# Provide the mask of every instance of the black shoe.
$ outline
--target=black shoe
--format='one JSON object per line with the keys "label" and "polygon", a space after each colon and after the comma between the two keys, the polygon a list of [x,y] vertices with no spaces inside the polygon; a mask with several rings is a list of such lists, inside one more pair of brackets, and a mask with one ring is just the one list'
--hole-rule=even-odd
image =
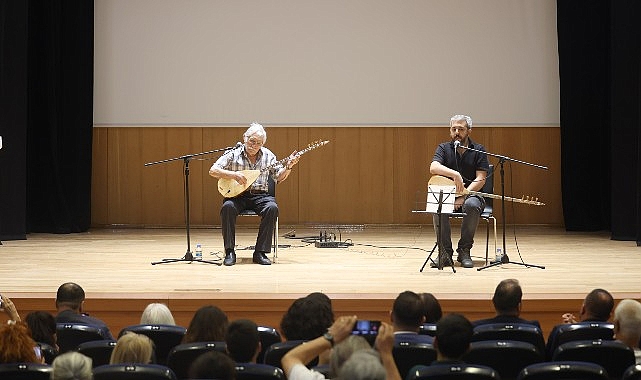
{"label": "black shoe", "polygon": [[235,264],[236,260],[236,256],[234,250],[230,250],[228,251],[227,251],[223,264],[226,266],[232,266]]}
{"label": "black shoe", "polygon": [[269,260],[264,252],[254,252],[253,257],[253,263],[256,263],[262,265],[271,265],[271,261]]}
{"label": "black shoe", "polygon": [[[452,257],[451,259],[451,254],[445,254],[443,258],[443,263],[442,267],[449,267],[453,266]],[[439,268],[438,261],[438,257],[437,260],[431,263],[430,266],[432,268]]]}
{"label": "black shoe", "polygon": [[457,261],[460,262],[462,267],[465,268],[473,268],[473,262],[470,255],[470,249],[466,249],[458,248],[457,250],[458,254]]}

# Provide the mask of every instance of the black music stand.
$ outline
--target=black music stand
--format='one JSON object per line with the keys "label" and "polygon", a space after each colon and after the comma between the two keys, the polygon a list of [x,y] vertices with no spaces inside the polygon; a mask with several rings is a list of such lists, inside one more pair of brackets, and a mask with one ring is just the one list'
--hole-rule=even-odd
{"label": "black music stand", "polygon": [[500,262],[494,262],[481,268],[477,268],[477,271],[479,271],[499,265],[506,264],[514,264],[529,267],[537,267],[535,268],[545,269],[545,267],[540,265],[530,264],[522,262],[513,262],[509,260],[506,248],[506,219],[505,215],[506,211],[505,204],[505,194],[504,171],[504,161],[510,161],[517,162],[522,164],[532,166],[541,169],[548,170],[548,167],[514,159],[501,155],[491,153],[460,145],[461,148],[487,154],[499,158],[500,169],[501,191],[502,225],[502,249],[503,255]]}
{"label": "black music stand", "polygon": [[197,262],[217,265],[221,266],[220,259],[216,261],[202,260],[195,260],[190,248],[190,214],[189,169],[189,163],[193,157],[234,149],[234,147],[227,147],[225,148],[217,149],[205,152],[187,155],[149,163],[145,163],[144,166],[149,166],[179,160],[183,160],[184,174],[185,219],[186,229],[187,247],[185,255],[181,258],[166,258],[156,262],[151,263],[152,265],[179,262],[189,262],[187,263]]}
{"label": "black music stand", "polygon": [[[436,214],[439,220],[439,224],[436,228],[436,235],[437,241],[423,264],[420,270],[421,273],[438,246],[437,269],[442,271],[446,260],[446,253],[443,247],[442,240],[442,236],[441,228],[444,215],[448,218],[451,213],[446,213],[442,212],[442,207],[444,203],[443,193],[443,189],[439,189],[437,201],[437,207],[436,212],[431,212],[426,210],[427,213]],[[428,191],[426,205],[430,205],[429,198],[430,194],[436,195],[436,192],[431,191],[428,185]],[[453,273],[457,273],[454,267],[454,262],[452,257],[450,257],[451,266]],[[448,194],[450,197],[452,194]]]}

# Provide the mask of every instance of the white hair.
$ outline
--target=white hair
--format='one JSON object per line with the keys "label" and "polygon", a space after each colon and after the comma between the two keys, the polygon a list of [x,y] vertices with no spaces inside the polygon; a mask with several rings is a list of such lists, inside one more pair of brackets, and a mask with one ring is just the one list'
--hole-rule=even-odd
{"label": "white hair", "polygon": [[252,122],[249,127],[245,132],[243,135],[246,139],[255,134],[262,138],[263,142],[264,143],[265,143],[267,139],[267,135],[265,130],[263,126],[260,124],[256,122]]}
{"label": "white hair", "polygon": [[50,377],[51,380],[92,380],[93,377],[92,372],[92,359],[84,355],[74,351],[72,351],[60,355],[55,358],[52,364],[52,371]]}
{"label": "white hair", "polygon": [[450,126],[456,121],[465,121],[467,125],[468,129],[472,129],[472,120],[470,116],[464,115],[454,115],[450,120]]}
{"label": "white hair", "polygon": [[140,324],[156,324],[175,325],[175,321],[173,316],[169,308],[165,304],[159,303],[151,303],[145,308],[143,312],[140,320]]}
{"label": "white hair", "polygon": [[615,308],[613,320],[618,323],[621,333],[625,335],[639,335],[641,331],[641,303],[632,299],[625,299],[620,301],[616,308]]}
{"label": "white hair", "polygon": [[375,350],[371,349],[361,350],[353,353],[340,369],[338,378],[342,380],[386,380],[386,372],[379,355]]}

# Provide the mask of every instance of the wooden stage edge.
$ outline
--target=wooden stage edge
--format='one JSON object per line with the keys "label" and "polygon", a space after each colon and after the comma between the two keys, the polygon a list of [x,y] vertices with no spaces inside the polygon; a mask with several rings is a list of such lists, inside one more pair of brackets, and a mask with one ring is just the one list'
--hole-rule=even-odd
{"label": "wooden stage edge", "polygon": [[[608,289],[617,301],[626,298],[641,299],[638,270],[641,266],[641,250],[635,243],[610,240],[608,233],[570,233],[558,227],[538,226],[509,227],[506,244],[512,263],[479,271],[485,260],[485,227],[480,225],[472,253],[475,269],[452,268],[419,270],[434,244],[433,226],[352,226],[341,231],[341,238],[355,243],[347,249],[317,248],[300,240],[280,238],[279,244],[287,244],[287,248],[280,249],[278,263],[268,267],[252,264],[250,246],[255,241],[256,227],[240,226],[237,232],[238,262],[232,267],[185,262],[151,266],[151,262],[163,257],[177,257],[176,252],[185,252],[185,231],[178,228],[169,229],[99,228],[86,233],[65,235],[31,234],[24,241],[4,241],[0,249],[0,292],[12,298],[23,316],[34,309],[55,312],[55,291],[62,282],[71,281],[81,284],[87,293],[85,311],[105,321],[115,334],[126,326],[139,323],[140,314],[147,304],[153,302],[166,303],[174,314],[177,324],[187,326],[194,312],[203,305],[213,304],[225,311],[230,319],[249,318],[260,324],[278,328],[282,316],[293,300],[314,291],[322,291],[332,298],[335,315],[356,314],[360,319],[388,320],[394,298],[403,290],[434,293],[440,301],[445,313],[460,312],[472,320],[493,316],[491,297],[498,281],[507,278],[518,278],[524,289],[522,317],[539,320],[546,335],[566,311],[578,314],[584,295],[596,287]],[[192,229],[191,242],[202,242],[208,260],[220,257],[221,236],[219,228],[197,228]],[[297,237],[318,236],[318,226],[281,227],[281,234],[295,229]],[[543,264],[545,269],[516,265],[520,253],[529,264]],[[489,251],[494,252],[492,236]]]}

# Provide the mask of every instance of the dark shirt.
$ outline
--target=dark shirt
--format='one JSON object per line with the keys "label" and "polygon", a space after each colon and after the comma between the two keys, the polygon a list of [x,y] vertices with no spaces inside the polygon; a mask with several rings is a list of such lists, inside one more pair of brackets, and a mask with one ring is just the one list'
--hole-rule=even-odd
{"label": "dark shirt", "polygon": [[57,323],[76,323],[83,324],[94,327],[99,328],[102,330],[106,339],[114,339],[107,325],[102,321],[96,318],[90,317],[90,316],[77,313],[72,310],[67,309],[60,312],[55,318]]}
{"label": "dark shirt", "polygon": [[492,318],[491,318],[474,321],[472,322],[473,326],[477,326],[486,324],[501,323],[517,323],[533,325],[541,329],[539,321],[535,320],[526,320],[519,317],[513,316],[498,315]]}
{"label": "dark shirt", "polygon": [[[476,177],[476,171],[479,170],[489,171],[489,165],[486,154],[470,150],[465,150],[462,155],[455,151],[453,142],[450,141],[439,144],[436,150],[432,161],[436,161],[449,168],[458,171],[463,178],[463,181],[466,188]],[[480,144],[474,142],[468,138],[470,148],[476,149],[485,152],[485,148]]]}

